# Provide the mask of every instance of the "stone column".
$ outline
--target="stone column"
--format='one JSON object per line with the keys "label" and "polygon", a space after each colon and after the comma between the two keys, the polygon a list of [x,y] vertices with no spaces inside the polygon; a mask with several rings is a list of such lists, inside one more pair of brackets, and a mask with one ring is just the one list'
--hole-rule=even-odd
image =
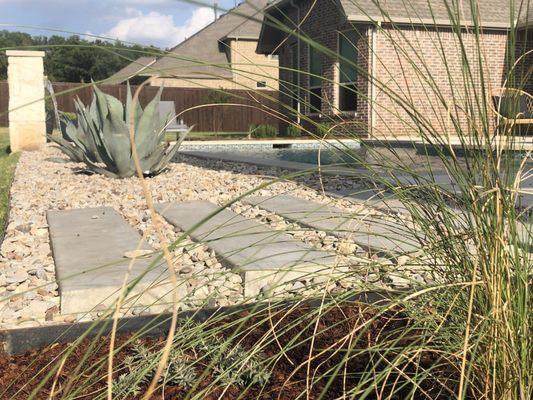
{"label": "stone column", "polygon": [[46,143],[44,74],[43,59],[45,53],[41,51],[26,51],[10,50],[5,52],[8,57],[9,111],[9,130],[11,151],[16,152],[22,150],[36,150]]}

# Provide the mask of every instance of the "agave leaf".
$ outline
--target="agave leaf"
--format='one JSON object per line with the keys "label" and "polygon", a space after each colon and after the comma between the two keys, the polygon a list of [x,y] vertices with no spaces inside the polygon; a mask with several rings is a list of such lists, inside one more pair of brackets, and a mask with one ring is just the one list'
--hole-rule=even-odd
{"label": "agave leaf", "polygon": [[173,158],[183,142],[189,133],[193,128],[192,126],[188,131],[180,135],[180,137],[176,143],[171,147],[167,147],[167,151],[166,153],[155,167],[153,173],[156,174],[160,173]]}
{"label": "agave leaf", "polygon": [[[130,114],[133,110],[133,100],[132,96],[131,87],[128,80],[127,85],[127,93],[125,111],[125,121],[129,127],[130,121]],[[135,104],[134,127],[138,126],[139,119],[142,117],[143,110],[138,99]]]}
{"label": "agave leaf", "polygon": [[108,99],[108,108],[109,112],[103,127],[103,137],[105,145],[114,161],[117,170],[117,174],[121,177],[132,176],[135,171],[133,165],[131,154],[131,145],[128,131],[128,127],[126,123],[123,119],[123,105],[116,99],[110,96]]}
{"label": "agave leaf", "polygon": [[75,125],[71,121],[66,118],[62,119],[65,123],[65,129],[63,133],[67,138],[68,140],[72,142],[76,142],[77,140],[77,129]]}
{"label": "agave leaf", "polygon": [[148,156],[150,152],[159,142],[159,138],[161,127],[159,109],[159,103],[163,87],[161,87],[156,95],[144,110],[136,128],[135,135],[135,140],[138,150],[140,158],[144,158]]}
{"label": "agave leaf", "polygon": [[141,168],[144,174],[153,174],[156,172],[156,168],[165,153],[166,147],[165,145],[158,145],[153,151],[153,152],[146,157],[140,160]]}
{"label": "agave leaf", "polygon": [[87,140],[90,140],[94,147],[90,147],[94,150],[94,157],[90,157],[92,161],[104,163],[110,168],[113,169],[114,161],[104,145],[102,135],[102,127],[100,119],[98,115],[99,109],[97,105],[97,100],[96,95],[94,95],[90,106],[87,110],[80,101],[80,111],[82,112],[85,122],[84,129],[86,133],[83,134],[91,138]]}
{"label": "agave leaf", "polygon": [[95,110],[96,118],[99,123],[100,127],[103,127],[105,119],[107,118],[109,112],[107,99],[107,95],[100,90],[94,85],[95,103]]}
{"label": "agave leaf", "polygon": [[100,117],[99,119],[98,112],[98,108],[96,95],[93,95],[93,97],[90,105],[87,110],[87,114],[89,123],[97,130],[101,130]]}
{"label": "agave leaf", "polygon": [[59,149],[73,161],[76,162],[84,162],[84,154],[81,149],[76,147],[73,143],[66,140],[59,136],[47,135],[50,140],[57,144]]}
{"label": "agave leaf", "polygon": [[88,129],[88,124],[89,122],[86,114],[86,110],[85,108],[79,99],[80,98],[76,98],[75,101],[76,112],[78,116],[78,127],[81,127],[84,132]]}
{"label": "agave leaf", "polygon": [[87,158],[86,157],[84,161],[89,169],[90,170],[96,173],[112,178],[119,178],[119,175],[113,172],[99,166],[91,161]]}
{"label": "agave leaf", "polygon": [[97,123],[93,119],[90,113],[80,100],[78,99],[76,105],[78,113],[78,119],[79,121],[77,131],[77,140],[75,141],[78,146],[83,147],[87,156],[94,162],[103,162],[98,147],[101,140],[98,133]]}
{"label": "agave leaf", "polygon": [[[86,108],[78,98],[77,109],[79,113],[78,118],[81,122],[78,127],[81,131],[80,136],[84,137],[84,141],[92,144],[90,145],[86,145],[86,155],[91,161],[105,164],[110,171],[116,171],[115,162],[103,142],[102,134],[101,119],[99,115],[100,109],[98,105],[98,99],[96,93],[93,97],[92,102],[89,108]],[[105,95],[101,94],[100,99],[101,100],[105,99]],[[102,108],[107,110],[107,104]]]}
{"label": "agave leaf", "polygon": [[[67,140],[74,143],[78,149],[89,156],[95,162],[97,153],[94,144],[93,145],[87,132],[88,129],[85,112],[85,108],[78,98],[75,102],[77,113],[77,125],[68,119],[64,118],[63,119],[65,126],[63,134]],[[83,161],[81,159],[76,161]]]}
{"label": "agave leaf", "polygon": [[[113,168],[116,169],[117,174],[122,176],[130,174],[134,169],[132,168],[131,151],[131,146],[129,138],[126,131],[112,133],[115,126],[108,118],[104,125],[104,129],[103,142],[109,154],[113,161]],[[123,124],[123,129],[126,129],[124,122]]]}

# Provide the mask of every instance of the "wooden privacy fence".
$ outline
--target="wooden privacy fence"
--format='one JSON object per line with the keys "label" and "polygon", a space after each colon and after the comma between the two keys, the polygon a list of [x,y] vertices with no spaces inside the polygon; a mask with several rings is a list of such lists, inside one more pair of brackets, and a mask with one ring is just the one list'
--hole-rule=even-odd
{"label": "wooden privacy fence", "polygon": [[[278,110],[278,91],[221,90],[204,88],[178,88],[171,87],[164,88],[161,99],[175,102],[176,114],[184,113],[180,116],[188,126],[194,126],[194,131],[211,132],[246,132],[251,124],[267,124],[278,125],[278,119],[272,114],[272,110]],[[75,83],[61,83],[57,82],[52,84],[56,94],[59,111],[75,112],[74,98],[79,97],[84,104],[89,104],[92,99],[93,93],[92,87],[85,84]],[[8,126],[8,107],[9,91],[7,82],[0,82],[0,126]],[[104,92],[110,94],[125,102],[127,90],[126,85],[97,85]],[[143,107],[155,96],[159,87],[147,86],[142,89],[139,98]],[[132,86],[132,93],[136,90],[137,86]],[[217,106],[205,106],[214,102]]]}

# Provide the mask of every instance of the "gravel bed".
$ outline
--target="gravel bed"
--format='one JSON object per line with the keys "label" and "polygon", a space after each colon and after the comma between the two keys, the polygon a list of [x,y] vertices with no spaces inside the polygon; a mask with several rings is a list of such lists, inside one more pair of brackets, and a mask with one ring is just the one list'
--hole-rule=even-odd
{"label": "gravel bed", "polygon": [[[35,326],[47,323],[72,322],[77,316],[60,314],[58,291],[45,214],[48,209],[63,210],[77,208],[107,206],[115,208],[141,235],[147,232],[148,241],[155,249],[160,248],[159,240],[151,230],[151,218],[137,178],[115,180],[99,175],[87,175],[75,172],[81,165],[53,162],[46,159],[53,157],[62,157],[60,151],[48,145],[42,151],[22,153],[16,171],[12,187],[11,210],[5,237],[0,250],[0,328]],[[179,155],[166,173],[147,180],[154,202],[208,200],[221,205],[260,185],[264,185],[285,172],[278,169],[200,159]],[[211,306],[225,306],[242,300],[241,277],[224,268],[215,254],[205,246],[194,244],[188,239],[173,252],[173,265],[180,278],[187,278],[187,291],[190,295],[183,308],[193,307],[207,303]],[[254,207],[248,207],[236,202],[231,208],[247,217],[253,218],[274,228],[286,230],[295,237],[319,248],[337,252],[344,261],[352,260],[354,265],[363,266],[351,282],[335,282],[330,288],[347,287],[363,282],[371,281],[390,284],[382,273],[383,267],[398,262],[385,259],[371,259],[352,242],[340,240],[323,232],[301,231],[281,218]],[[326,177],[321,182],[316,176],[300,177],[297,182],[280,181],[264,187],[253,194],[260,195],[272,195],[286,193],[306,199],[327,203],[353,211],[360,211],[360,207],[347,201],[324,196],[322,190],[357,188],[360,182],[353,178]],[[167,241],[174,241],[179,233],[170,225],[162,221],[164,233]],[[296,282],[287,290],[293,293],[298,289],[313,290],[309,282]],[[148,311],[132,309],[133,314]]]}

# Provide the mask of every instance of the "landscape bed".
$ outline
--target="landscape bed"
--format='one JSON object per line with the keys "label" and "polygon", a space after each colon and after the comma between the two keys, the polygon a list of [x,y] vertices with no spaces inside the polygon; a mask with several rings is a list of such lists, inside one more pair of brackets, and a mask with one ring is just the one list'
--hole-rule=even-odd
{"label": "landscape bed", "polygon": [[[203,334],[193,330],[196,336],[188,345],[176,338],[175,351],[187,359],[188,367],[197,377],[193,380],[161,384],[152,398],[253,399],[281,399],[292,400],[307,392],[309,399],[362,395],[361,389],[354,390],[357,384],[381,373],[405,349],[417,342],[417,334],[409,329],[409,321],[405,314],[397,310],[379,314],[371,306],[339,300],[335,306],[332,302],[319,312],[304,305],[293,307],[273,305],[266,311],[251,313],[245,311],[204,323],[201,327]],[[106,364],[109,342],[104,336],[100,341],[86,340],[74,345],[58,345],[0,361],[0,397],[26,398],[32,391],[37,399],[48,398],[54,385],[56,395],[62,398],[95,399],[106,398]],[[415,399],[448,399],[457,379],[457,371],[445,359],[429,351],[417,359],[419,364],[408,362],[399,366],[400,370],[375,386],[368,398],[388,395],[391,391]],[[130,335],[118,337],[115,363],[118,367],[114,375],[115,398],[137,399],[142,397],[151,376],[149,370],[142,380],[138,375],[139,382],[126,388],[120,384],[120,375],[128,374],[128,357],[137,356],[140,347],[145,354],[150,349],[161,349],[163,338],[138,339]],[[221,371],[219,367],[225,363],[212,348],[194,344],[205,334],[204,342],[214,340],[221,349],[237,346],[245,351],[251,351],[253,362],[248,364],[244,371],[239,371],[237,366]],[[69,353],[62,363],[62,371],[73,371],[80,367],[80,358],[85,364],[84,374],[77,375],[55,371],[59,362],[50,370],[48,366],[51,360],[61,360]],[[410,382],[410,378],[426,368],[433,371],[426,379],[418,381],[415,388]],[[185,337],[191,334],[186,324],[178,328],[178,334]],[[275,325],[275,340],[270,336],[265,340]],[[375,357],[369,356],[368,348],[375,348]],[[279,352],[280,346],[286,349],[282,357]],[[358,331],[365,323],[369,324],[368,328]],[[315,377],[309,379],[308,367]],[[385,348],[395,342],[395,349]]]}
{"label": "landscape bed", "polygon": [[[0,248],[0,261],[4,272],[0,281],[0,292],[5,300],[0,309],[0,326],[4,329],[25,328],[99,318],[105,309],[99,308],[79,314],[62,313],[55,264],[52,255],[46,213],[50,210],[66,210],[104,206],[111,207],[141,235],[151,226],[151,217],[137,178],[111,179],[98,174],[90,175],[76,173],[81,165],[72,163],[57,163],[59,152],[49,145],[41,151],[22,154],[13,185],[12,210],[5,240]],[[288,172],[276,168],[198,159],[179,154],[177,162],[169,164],[169,171],[147,180],[156,203],[207,200],[220,206],[257,187],[261,187],[254,195],[269,196],[289,194],[325,205],[332,204],[347,212],[393,218],[387,214],[365,204],[323,194],[342,190],[350,192],[360,190],[362,183],[358,179],[330,176],[319,182],[311,175],[303,175],[295,182],[274,180]],[[333,281],[329,289],[366,285],[367,280],[385,287],[402,286],[411,281],[395,275],[393,267],[397,260],[369,253],[352,241],[313,229],[299,227],[274,213],[239,202],[230,206],[231,211],[274,231],[288,234],[295,240],[315,249],[334,253],[342,263],[350,260],[356,267],[352,275],[337,284]],[[185,239],[173,254],[173,265],[188,289],[182,308],[189,309],[204,305],[214,290],[218,294],[212,306],[226,306],[243,302],[241,280],[237,275],[223,266],[221,256],[204,244]],[[179,229],[163,221],[164,236],[172,243],[179,237]],[[402,269],[417,281],[431,278],[414,265],[412,271],[405,264]],[[160,249],[158,237],[152,232],[147,235],[147,241],[156,251]],[[128,306],[127,315],[149,311]],[[309,286],[303,285],[300,290],[316,290],[321,286]],[[198,286],[206,286],[208,291],[194,290]]]}
{"label": "landscape bed", "polygon": [[4,128],[0,128],[0,172],[1,170],[0,179],[0,245],[4,235],[4,230],[6,226],[9,207],[10,188],[14,173],[16,164],[18,159],[18,154],[9,154],[9,139],[8,130]]}

